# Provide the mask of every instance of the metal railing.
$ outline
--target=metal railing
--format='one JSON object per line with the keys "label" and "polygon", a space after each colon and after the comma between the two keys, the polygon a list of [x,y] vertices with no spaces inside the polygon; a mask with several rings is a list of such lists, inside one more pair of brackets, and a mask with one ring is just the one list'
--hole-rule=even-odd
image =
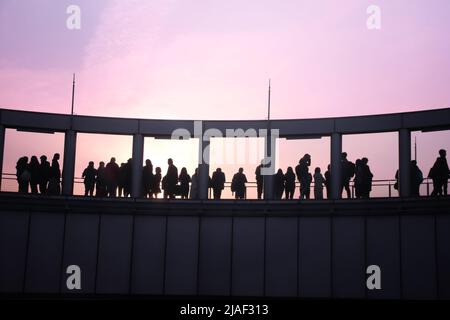
{"label": "metal railing", "polygon": [[[398,190],[395,189],[394,186],[397,181],[394,179],[379,179],[375,180],[372,180],[372,190],[382,188],[387,192],[387,198],[398,196]],[[425,192],[421,195],[426,196],[430,196],[432,190],[430,186],[432,187],[433,183],[430,178],[424,178],[421,187],[425,186]],[[1,177],[2,181],[17,181],[16,174],[10,173],[3,173]],[[246,183],[247,190],[254,190],[256,195],[256,191],[257,185],[255,181],[251,181]],[[351,198],[355,198],[355,187],[353,179],[350,183],[351,194]],[[231,192],[231,182],[225,182],[225,188],[222,193],[227,192]],[[83,178],[79,177],[74,177],[74,183],[79,185],[83,185]],[[311,184],[311,195],[314,196],[314,181]],[[5,190],[3,182],[1,191],[6,191],[13,192],[18,190]],[[211,188],[209,188],[209,198],[212,199],[213,197]],[[298,192],[300,184],[296,181],[296,187],[295,191]],[[324,192],[324,198],[326,198],[326,192]],[[17,182],[16,182],[15,186],[17,186]]]}

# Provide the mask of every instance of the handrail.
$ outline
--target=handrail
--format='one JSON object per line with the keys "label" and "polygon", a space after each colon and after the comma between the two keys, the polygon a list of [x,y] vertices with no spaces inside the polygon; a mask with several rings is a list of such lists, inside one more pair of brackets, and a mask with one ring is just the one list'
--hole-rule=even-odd
{"label": "handrail", "polygon": [[[388,196],[389,198],[393,197],[392,189],[397,180],[393,179],[372,179],[372,188],[377,187],[388,187]],[[432,185],[432,179],[428,178],[424,178],[420,186],[426,186],[426,196],[430,196],[431,192],[430,191],[430,185]],[[1,180],[12,180],[17,181],[16,174],[10,173],[2,173]],[[351,180],[350,183],[351,193],[351,197],[355,199],[355,189],[354,180]],[[256,188],[257,185],[256,181],[250,181],[246,183],[246,188]],[[83,184],[83,177],[74,177],[74,183],[79,184]],[[225,188],[231,188],[231,182],[226,180],[225,184]],[[299,188],[300,184],[297,180],[295,184],[296,189]],[[311,188],[313,191],[314,185],[314,180],[311,183]],[[210,198],[212,198],[211,191],[210,193]]]}

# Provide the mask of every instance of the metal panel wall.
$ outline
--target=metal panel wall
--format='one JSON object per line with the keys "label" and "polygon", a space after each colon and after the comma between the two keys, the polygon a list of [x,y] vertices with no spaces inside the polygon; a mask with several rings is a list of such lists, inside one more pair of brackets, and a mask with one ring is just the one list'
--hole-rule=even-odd
{"label": "metal panel wall", "polygon": [[264,241],[265,231],[264,218],[255,217],[250,218],[246,217],[235,217],[233,225],[233,244],[232,267],[232,295],[237,296],[262,296],[264,293]]}
{"label": "metal panel wall", "polygon": [[437,291],[436,282],[436,265],[434,223],[434,217],[430,216],[402,216],[401,221],[402,247],[402,273],[403,297],[407,299],[432,299],[436,298]]}
{"label": "metal panel wall", "polygon": [[323,298],[331,296],[331,247],[330,230],[331,226],[329,217],[301,217],[299,220],[299,278],[298,282],[299,290],[300,297],[312,297]]}
{"label": "metal panel wall", "polygon": [[31,215],[30,231],[28,249],[27,266],[25,284],[25,291],[32,293],[58,293],[60,288],[60,278],[61,272],[65,217],[63,213],[59,214],[33,213]]}
{"label": "metal panel wall", "polygon": [[100,225],[100,236],[97,275],[96,289],[96,293],[125,294],[129,293],[130,285],[129,287],[132,244],[132,229],[133,217],[130,215],[102,215]]}
{"label": "metal panel wall", "polygon": [[23,280],[24,280],[26,257],[27,252],[28,232],[29,214],[18,212],[0,212],[0,292],[7,292],[11,293],[22,292],[24,285]]}
{"label": "metal panel wall", "polygon": [[198,252],[199,224],[199,217],[168,217],[167,231],[166,264],[165,287],[165,293],[172,295],[195,295],[197,291]]}
{"label": "metal panel wall", "polygon": [[[99,215],[95,214],[67,214],[65,228],[64,255],[63,259],[61,289],[62,292],[80,293],[95,293],[95,279],[97,263],[97,257],[99,221]],[[76,265],[80,267],[81,273],[81,290],[69,290],[66,283],[69,275],[66,273],[68,265]]]}
{"label": "metal panel wall", "polygon": [[268,217],[266,220],[266,265],[265,278],[266,296],[282,297],[293,296],[297,296],[298,270],[297,262],[298,258],[298,217],[280,218]]}
{"label": "metal panel wall", "polygon": [[224,296],[230,294],[231,266],[232,230],[232,217],[202,217],[200,225],[200,240],[199,263],[199,289],[198,293],[201,295],[209,295]]}
{"label": "metal panel wall", "polygon": [[333,246],[332,250],[333,254],[333,295],[337,298],[364,298],[366,285],[365,276],[365,248],[364,219],[361,217],[335,217],[333,220]]}
{"label": "metal panel wall", "polygon": [[374,216],[366,218],[367,228],[367,263],[366,267],[370,265],[376,265],[380,267],[381,271],[381,290],[368,290],[368,298],[397,299],[401,298],[400,267],[400,248],[399,225],[399,218],[388,216]]}
{"label": "metal panel wall", "polygon": [[444,299],[450,299],[450,216],[437,216],[436,221],[437,233],[436,237],[437,241],[437,249],[438,275],[439,282],[438,283],[438,290],[439,298]]}
{"label": "metal panel wall", "polygon": [[166,227],[166,217],[135,216],[134,233],[133,257],[132,270],[132,293],[139,294],[150,294],[159,295],[163,294],[164,278],[164,267]]}

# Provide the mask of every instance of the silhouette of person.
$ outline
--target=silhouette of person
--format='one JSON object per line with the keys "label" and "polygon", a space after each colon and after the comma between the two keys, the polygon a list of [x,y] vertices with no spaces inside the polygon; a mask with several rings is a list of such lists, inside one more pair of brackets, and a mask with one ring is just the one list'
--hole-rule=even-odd
{"label": "silhouette of person", "polygon": [[94,193],[95,182],[96,182],[97,171],[94,167],[94,163],[93,161],[89,161],[88,165],[84,170],[82,174],[82,178],[84,178],[85,193],[84,194],[85,196],[89,196],[88,195],[92,197]]}
{"label": "silhouette of person", "polygon": [[273,179],[274,187],[274,198],[277,199],[281,199],[285,188],[284,179],[284,175],[282,169],[278,169],[277,173],[275,174]]}
{"label": "silhouette of person", "polygon": [[231,191],[235,193],[235,199],[244,199],[246,196],[246,185],[244,185],[248,182],[246,177],[244,173],[243,172],[243,168],[239,168],[238,173],[236,173],[233,177],[231,187]]}
{"label": "silhouette of person", "polygon": [[331,165],[329,164],[328,163],[327,170],[324,175],[325,181],[324,183],[326,188],[327,198],[328,199],[332,198],[331,197],[331,188],[330,190],[331,182]]}
{"label": "silhouette of person", "polygon": [[310,180],[309,168],[308,168],[311,164],[311,156],[308,154],[306,154],[300,159],[299,164],[296,168],[297,177],[300,183],[300,199],[310,199],[307,195],[308,192],[310,192],[310,185],[312,178],[312,176]]}
{"label": "silhouette of person", "polygon": [[131,195],[132,185],[132,160],[130,157],[124,167],[125,176],[124,185],[124,197],[127,197]]}
{"label": "silhouette of person", "polygon": [[433,181],[433,190],[430,196],[436,196],[447,195],[447,188],[449,176],[450,173],[446,157],[446,150],[444,149],[439,150],[439,155],[430,171],[429,176]]}
{"label": "silhouette of person", "polygon": [[341,181],[341,187],[340,194],[345,188],[345,190],[347,194],[347,198],[351,199],[350,185],[349,187],[350,181],[350,179],[354,176],[355,172],[355,164],[348,160],[347,159],[347,154],[348,153],[344,152],[341,155],[341,174],[342,172]]}
{"label": "silhouette of person", "polygon": [[257,166],[255,171],[255,175],[257,186],[257,195],[258,199],[262,199],[263,189],[264,178],[261,173],[261,169],[263,168],[263,161],[261,161],[261,164]]}
{"label": "silhouette of person", "polygon": [[38,194],[38,186],[40,179],[40,168],[39,170],[40,165],[37,157],[36,156],[32,156],[30,160],[29,166],[30,178],[30,185],[31,193],[34,194]]}
{"label": "silhouette of person", "polygon": [[119,167],[118,186],[118,196],[120,197],[124,196],[125,192],[124,191],[125,186],[127,177],[127,172],[126,163],[121,163],[120,167]]}
{"label": "silhouette of person", "polygon": [[116,197],[118,182],[120,170],[119,166],[117,165],[115,157],[112,157],[109,163],[106,165],[105,170],[105,174],[106,186],[107,196],[112,197]]}
{"label": "silhouette of person", "polygon": [[187,169],[184,167],[183,167],[180,172],[179,176],[180,188],[180,193],[181,199],[188,199],[189,193],[189,183],[191,182],[191,178],[189,174],[187,173]]}
{"label": "silhouette of person", "polygon": [[360,196],[363,198],[368,198],[370,197],[370,193],[372,189],[372,181],[373,175],[370,170],[370,168],[368,165],[368,159],[365,157],[361,159],[361,167],[362,171],[361,176],[362,174],[361,183],[361,191]]}
{"label": "silhouette of person", "polygon": [[162,185],[163,194],[163,198],[166,199],[168,198],[167,180],[167,176],[166,175],[162,178],[161,187]]}
{"label": "silhouette of person", "polygon": [[215,172],[213,172],[211,182],[211,186],[213,190],[213,198],[217,200],[221,198],[221,194],[223,189],[224,189],[225,182],[226,180],[225,175],[222,171],[221,168],[217,168]]}
{"label": "silhouette of person", "polygon": [[50,174],[48,188],[48,194],[51,195],[60,195],[61,191],[60,180],[61,176],[61,172],[60,168],[59,163],[60,156],[59,153],[55,153],[53,157],[50,170]]}
{"label": "silhouette of person", "polygon": [[321,169],[318,167],[315,168],[314,179],[314,198],[317,200],[322,200],[323,198],[323,185],[324,185],[326,181],[322,174],[321,173]]}
{"label": "silhouette of person", "polygon": [[152,189],[154,176],[153,171],[153,167],[152,162],[148,159],[146,159],[145,164],[143,168],[142,175],[142,191],[143,195],[146,199],[147,195],[149,198],[153,198],[153,196]]}
{"label": "silhouette of person", "polygon": [[293,199],[294,194],[295,190],[295,174],[292,167],[288,167],[286,172],[284,176],[285,192],[286,199]]}
{"label": "silhouette of person", "polygon": [[166,189],[167,195],[169,199],[174,199],[176,194],[178,179],[178,171],[177,167],[173,164],[173,161],[170,157],[168,160],[168,167],[166,177],[165,175],[167,187]]}
{"label": "silhouette of person", "polygon": [[28,157],[24,156],[20,158],[19,159],[16,164],[16,175],[18,183],[18,192],[21,193],[28,193],[28,186],[30,181],[31,175],[29,169],[28,161]]}
{"label": "silhouette of person", "polygon": [[311,173],[308,172],[306,181],[306,185],[304,191],[305,189],[305,197],[306,199],[310,199],[310,193],[311,189],[310,186],[312,182],[313,178]]}
{"label": "silhouette of person", "polygon": [[160,185],[162,176],[161,173],[161,169],[160,167],[156,167],[155,171],[155,175],[153,177],[151,189],[151,193],[152,193],[154,198],[158,198],[158,194],[162,192],[161,191]]}
{"label": "silhouette of person", "polygon": [[363,193],[363,167],[362,160],[358,158],[355,162],[355,174],[354,181],[355,197],[357,198],[361,198]]}
{"label": "silhouette of person", "polygon": [[420,195],[420,185],[422,184],[423,180],[423,174],[419,167],[418,168],[416,159],[411,161],[410,172],[410,192],[411,196],[419,197]]}
{"label": "silhouette of person", "polygon": [[106,173],[105,162],[101,161],[97,170],[96,189],[96,197],[106,197],[107,195],[107,190]]}
{"label": "silhouette of person", "polygon": [[41,162],[39,166],[39,190],[41,194],[45,194],[47,193],[47,189],[50,176],[50,164],[47,160],[47,157],[43,154],[40,158]]}
{"label": "silhouette of person", "polygon": [[191,178],[191,182],[190,199],[199,199],[199,183],[198,168],[196,168],[194,173]]}

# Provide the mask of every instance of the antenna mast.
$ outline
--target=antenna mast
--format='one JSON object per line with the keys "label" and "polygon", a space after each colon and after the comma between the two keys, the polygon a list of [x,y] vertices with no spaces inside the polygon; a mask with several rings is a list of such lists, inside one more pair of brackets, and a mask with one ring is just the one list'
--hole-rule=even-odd
{"label": "antenna mast", "polygon": [[271,100],[271,80],[269,77],[268,97],[268,115],[267,120],[270,120],[270,116]]}
{"label": "antenna mast", "polygon": [[74,113],[74,102],[75,86],[75,74],[74,72],[73,77],[72,91],[72,95],[71,112],[72,117]]}

